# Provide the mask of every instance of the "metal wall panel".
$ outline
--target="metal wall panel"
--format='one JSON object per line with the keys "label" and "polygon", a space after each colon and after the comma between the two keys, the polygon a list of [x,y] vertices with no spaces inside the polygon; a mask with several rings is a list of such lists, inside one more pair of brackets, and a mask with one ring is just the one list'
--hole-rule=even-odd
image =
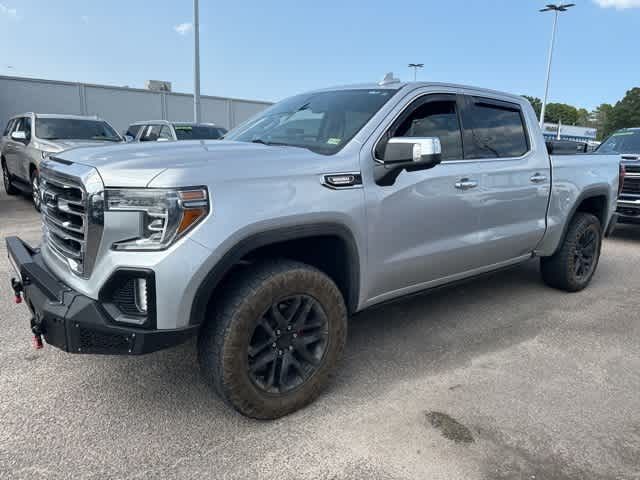
{"label": "metal wall panel", "polygon": [[228,109],[228,101],[224,99],[212,98],[207,98],[201,97],[202,121],[205,122],[215,123],[228,129],[236,124],[232,125],[229,120]]}
{"label": "metal wall panel", "polygon": [[50,82],[26,79],[14,80],[4,77],[0,77],[0,122],[3,130],[9,118],[15,115],[31,111],[42,113],[76,114],[81,113],[81,101],[78,86],[73,84],[58,84]]}
{"label": "metal wall panel", "polygon": [[[193,117],[193,103],[192,96],[178,93],[162,93],[145,90],[25,78],[0,76],[0,124],[2,129],[11,116],[25,112],[97,115],[108,121],[120,132],[124,131],[130,123],[140,120],[168,119],[190,121]],[[270,103],[228,98],[201,96],[202,120],[206,122],[212,122],[230,129],[271,104]]]}
{"label": "metal wall panel", "polygon": [[[166,114],[168,120],[177,121],[191,121],[193,118],[193,99],[191,96],[177,95],[167,95],[166,100],[167,110]],[[202,97],[201,99],[201,106],[202,104]]]}
{"label": "metal wall panel", "polygon": [[266,108],[267,106],[263,104],[259,103],[247,102],[239,102],[235,100],[232,102],[234,106],[233,110],[234,122],[234,126],[239,124],[245,121]]}
{"label": "metal wall panel", "polygon": [[87,115],[96,115],[108,121],[120,132],[124,131],[132,121],[162,119],[163,117],[162,101],[160,93],[108,88],[87,86],[86,93]]}

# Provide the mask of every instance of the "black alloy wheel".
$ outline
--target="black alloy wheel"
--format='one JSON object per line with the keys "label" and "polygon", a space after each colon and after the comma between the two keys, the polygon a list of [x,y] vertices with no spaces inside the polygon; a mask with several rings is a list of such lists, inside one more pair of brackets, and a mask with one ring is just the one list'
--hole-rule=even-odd
{"label": "black alloy wheel", "polygon": [[285,393],[295,389],[313,375],[321,363],[326,351],[328,334],[328,326],[326,314],[320,304],[311,296],[299,294],[274,302],[262,316],[252,334],[248,350],[249,375],[253,383],[264,392],[279,394]]}
{"label": "black alloy wheel", "polygon": [[583,233],[577,240],[574,255],[574,274],[577,280],[581,282],[583,281],[591,275],[596,263],[598,240],[597,232],[592,229],[586,229]]}

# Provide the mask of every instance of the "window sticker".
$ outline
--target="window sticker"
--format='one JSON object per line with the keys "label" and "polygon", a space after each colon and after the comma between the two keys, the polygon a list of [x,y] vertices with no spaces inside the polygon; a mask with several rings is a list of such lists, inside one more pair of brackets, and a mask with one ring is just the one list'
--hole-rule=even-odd
{"label": "window sticker", "polygon": [[330,138],[327,140],[327,144],[334,145],[338,145],[341,143],[341,139],[339,138]]}

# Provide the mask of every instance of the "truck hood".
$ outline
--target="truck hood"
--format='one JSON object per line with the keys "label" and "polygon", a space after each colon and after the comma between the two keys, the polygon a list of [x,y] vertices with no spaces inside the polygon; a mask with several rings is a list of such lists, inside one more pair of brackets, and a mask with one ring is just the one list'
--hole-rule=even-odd
{"label": "truck hood", "polygon": [[93,147],[107,145],[114,145],[118,143],[102,140],[80,139],[62,139],[60,140],[38,140],[38,148],[42,150],[49,151],[58,152],[78,147]]}
{"label": "truck hood", "polygon": [[201,141],[157,142],[118,144],[88,149],[73,149],[54,156],[68,162],[78,163],[96,168],[101,176],[105,186],[116,187],[145,187],[157,176],[167,169],[187,170],[208,169],[214,161],[220,166],[219,174],[223,177],[222,170],[246,171],[254,163],[273,166],[273,162],[291,163],[295,158],[297,163],[302,163],[300,156],[324,157],[304,149],[284,146],[271,146],[242,142],[214,140]]}

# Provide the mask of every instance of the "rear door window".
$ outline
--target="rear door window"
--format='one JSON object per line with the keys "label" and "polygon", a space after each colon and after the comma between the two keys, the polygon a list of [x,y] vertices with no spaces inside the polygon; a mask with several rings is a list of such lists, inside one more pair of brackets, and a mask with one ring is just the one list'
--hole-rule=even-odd
{"label": "rear door window", "polygon": [[464,133],[464,140],[465,159],[513,158],[523,156],[529,149],[529,142],[523,116],[519,105],[511,103],[475,97],[470,97],[462,114]]}

